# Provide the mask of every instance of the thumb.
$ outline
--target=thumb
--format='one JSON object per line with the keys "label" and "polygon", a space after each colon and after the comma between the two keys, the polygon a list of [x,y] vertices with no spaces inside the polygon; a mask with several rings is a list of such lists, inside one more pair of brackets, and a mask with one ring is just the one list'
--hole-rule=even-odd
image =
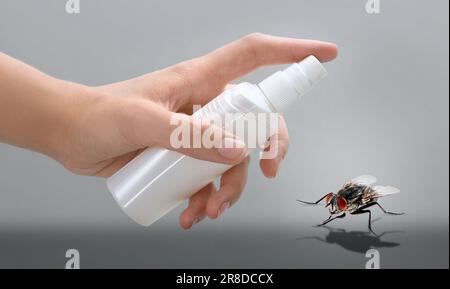
{"label": "thumb", "polygon": [[161,147],[171,150],[176,151],[194,158],[208,161],[229,164],[236,164],[242,161],[247,156],[247,149],[245,143],[236,136],[230,133],[206,119],[200,119],[188,115],[166,111],[165,113],[161,113],[156,121],[157,128],[155,138],[155,145]]}

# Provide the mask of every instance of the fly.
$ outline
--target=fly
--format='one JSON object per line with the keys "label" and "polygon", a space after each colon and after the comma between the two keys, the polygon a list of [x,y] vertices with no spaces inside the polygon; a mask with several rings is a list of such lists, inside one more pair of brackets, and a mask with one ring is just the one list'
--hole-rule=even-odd
{"label": "fly", "polygon": [[368,175],[364,175],[353,179],[344,184],[342,188],[336,193],[330,192],[315,202],[309,202],[298,200],[299,202],[310,205],[317,205],[323,200],[325,200],[325,207],[329,207],[330,216],[318,226],[322,226],[336,219],[344,218],[347,213],[353,215],[368,214],[368,228],[375,236],[379,236],[372,230],[371,221],[371,211],[367,208],[377,205],[385,214],[394,215],[402,215],[405,213],[398,213],[386,211],[378,202],[378,199],[385,196],[395,194],[400,192],[400,190],[391,186],[373,186],[376,182],[376,177]]}

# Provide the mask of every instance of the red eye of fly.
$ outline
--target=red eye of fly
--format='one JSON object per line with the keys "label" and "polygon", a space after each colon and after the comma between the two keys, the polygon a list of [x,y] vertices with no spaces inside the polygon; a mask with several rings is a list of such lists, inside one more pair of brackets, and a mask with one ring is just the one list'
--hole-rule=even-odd
{"label": "red eye of fly", "polygon": [[338,199],[338,206],[340,210],[345,210],[347,206],[347,201],[344,199],[346,198],[340,197]]}

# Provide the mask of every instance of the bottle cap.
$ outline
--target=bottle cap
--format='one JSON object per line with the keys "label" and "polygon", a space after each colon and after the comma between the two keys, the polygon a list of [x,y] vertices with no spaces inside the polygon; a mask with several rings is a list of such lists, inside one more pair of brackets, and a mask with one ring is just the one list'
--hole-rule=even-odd
{"label": "bottle cap", "polygon": [[300,100],[302,96],[308,92],[327,75],[327,71],[316,57],[311,55],[300,62],[293,64],[284,70],[276,72],[258,84],[258,85],[263,92],[267,99],[277,111],[281,111],[292,104],[296,101]]}

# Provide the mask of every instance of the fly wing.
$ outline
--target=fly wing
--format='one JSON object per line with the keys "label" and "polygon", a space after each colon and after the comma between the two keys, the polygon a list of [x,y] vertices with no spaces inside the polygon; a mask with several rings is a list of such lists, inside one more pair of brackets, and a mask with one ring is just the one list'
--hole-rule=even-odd
{"label": "fly wing", "polygon": [[346,183],[348,183],[362,185],[369,186],[375,183],[376,183],[377,180],[376,177],[369,175],[364,175],[357,177],[353,179]]}
{"label": "fly wing", "polygon": [[399,189],[391,186],[376,186],[374,187],[373,188],[373,193],[375,196],[376,197],[381,197],[398,193],[401,191]]}

